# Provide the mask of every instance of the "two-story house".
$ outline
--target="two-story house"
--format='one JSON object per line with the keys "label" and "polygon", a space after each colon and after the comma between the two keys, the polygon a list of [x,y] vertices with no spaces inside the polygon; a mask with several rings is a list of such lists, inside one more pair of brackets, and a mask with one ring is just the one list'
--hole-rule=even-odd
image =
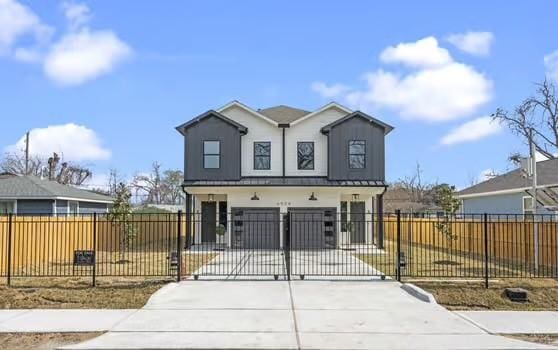
{"label": "two-story house", "polygon": [[[290,236],[291,247],[337,247],[347,244],[360,244],[373,243],[376,219],[381,219],[382,195],[386,189],[385,176],[385,136],[394,128],[360,111],[353,111],[336,103],[330,103],[312,112],[286,106],[279,106],[256,110],[234,100],[218,110],[210,110],[176,128],[184,137],[184,189],[190,202],[187,209],[195,214],[195,244],[217,242],[216,226],[225,225],[224,243],[231,247],[254,248],[280,248],[283,241],[283,213],[291,213],[292,222]],[[358,223],[351,226],[348,222]]]}

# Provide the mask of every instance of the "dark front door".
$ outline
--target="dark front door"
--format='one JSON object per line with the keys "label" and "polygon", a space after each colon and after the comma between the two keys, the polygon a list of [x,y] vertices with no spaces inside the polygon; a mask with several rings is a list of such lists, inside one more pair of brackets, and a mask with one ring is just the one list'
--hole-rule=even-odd
{"label": "dark front door", "polygon": [[202,202],[202,216],[201,214],[202,223],[201,227],[202,231],[202,242],[216,242],[216,202]]}
{"label": "dark front door", "polygon": [[365,202],[350,202],[350,223],[351,221],[350,229],[351,227],[350,233],[351,243],[365,243]]}

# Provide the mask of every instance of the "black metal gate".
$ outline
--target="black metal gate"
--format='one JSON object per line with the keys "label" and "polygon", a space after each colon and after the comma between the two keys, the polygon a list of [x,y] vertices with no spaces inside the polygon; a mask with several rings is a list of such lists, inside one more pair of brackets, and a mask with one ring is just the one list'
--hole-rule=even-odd
{"label": "black metal gate", "polygon": [[348,216],[337,213],[335,208],[291,208],[287,213],[279,214],[278,210],[249,208],[233,208],[229,216],[230,220],[226,227],[215,228],[215,239],[207,239],[207,233],[198,232],[208,225],[204,222],[204,217],[194,217],[191,223],[192,239],[184,258],[193,278],[233,279],[238,278],[272,278],[276,279],[307,278],[384,278],[388,276],[396,276],[396,246],[377,241],[383,237],[384,225],[383,220],[377,220],[377,215],[369,213],[361,213]]}

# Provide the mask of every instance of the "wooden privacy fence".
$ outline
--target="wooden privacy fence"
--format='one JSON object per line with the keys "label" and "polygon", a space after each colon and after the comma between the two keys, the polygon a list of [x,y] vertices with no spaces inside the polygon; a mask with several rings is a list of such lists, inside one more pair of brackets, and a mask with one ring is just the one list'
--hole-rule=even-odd
{"label": "wooden privacy fence", "polygon": [[[535,258],[534,231],[535,224],[538,228],[538,234],[539,264],[546,266],[558,266],[558,220],[551,216],[542,217],[536,222],[532,219],[523,221],[523,217],[511,216],[504,216],[488,215],[486,225],[487,243],[487,249],[490,260],[504,260],[520,262],[526,264],[532,264]],[[446,222],[443,218],[416,218],[401,215],[401,244],[410,244],[476,256],[483,257],[485,253],[484,237],[485,231],[483,216],[476,214],[474,218],[452,219]],[[397,237],[397,222],[395,216],[386,216],[384,220],[385,224],[385,239],[396,241]]]}
{"label": "wooden privacy fence", "polygon": [[[59,275],[75,274],[74,255],[76,251],[96,251],[96,263],[100,264],[133,258],[137,262],[148,257],[152,260],[167,260],[171,250],[176,248],[178,228],[178,214],[132,214],[127,223],[132,230],[126,231],[122,221],[112,221],[105,215],[98,215],[94,223],[94,215],[80,216],[13,216],[10,224],[8,216],[0,216],[0,276],[7,276],[8,266],[14,275]],[[109,275],[115,272],[115,268],[103,270],[103,266],[99,266],[100,272]],[[134,272],[139,274],[145,271],[145,266],[135,266]],[[148,269],[158,275],[164,272],[159,269]],[[156,261],[144,261],[144,265],[152,264],[156,265]],[[119,275],[127,272],[121,266]],[[184,234],[185,223],[182,219],[182,233]],[[10,255],[8,260],[8,250]]]}

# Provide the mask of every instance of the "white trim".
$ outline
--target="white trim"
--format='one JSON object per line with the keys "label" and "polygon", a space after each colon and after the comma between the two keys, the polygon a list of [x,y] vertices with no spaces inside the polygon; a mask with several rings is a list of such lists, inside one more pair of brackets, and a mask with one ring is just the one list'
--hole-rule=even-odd
{"label": "white trim", "polygon": [[[290,123],[291,127],[299,123],[320,113],[331,108],[336,108],[348,114],[353,113],[353,111],[335,102],[330,102],[324,106],[308,114],[303,117],[296,120]],[[343,116],[338,119],[340,119],[346,116]]]}
{"label": "white trim", "polygon": [[533,198],[530,196],[522,196],[522,214],[526,216],[525,201],[526,198],[531,199],[532,207],[532,209],[530,209],[531,214],[535,214],[534,203]]}
{"label": "white trim", "polygon": [[29,196],[21,197],[4,197],[0,196],[0,200],[64,200],[79,201],[83,202],[100,203],[104,203],[109,204],[115,202],[112,200],[113,201],[105,200],[96,200],[74,197],[33,197]]}
{"label": "white trim", "polygon": [[247,111],[252,114],[262,119],[275,126],[278,126],[278,123],[260,113],[245,105],[235,100],[216,110],[220,113],[225,110],[231,107],[236,106]]}
{"label": "white trim", "polygon": [[[511,194],[524,192],[524,191],[533,189],[531,188],[533,187],[521,187],[523,188],[518,188],[503,190],[494,191],[478,193],[461,195],[457,195],[457,198],[462,199],[463,199],[488,196],[497,195]],[[547,185],[540,185],[536,187],[542,189],[554,187],[558,187],[558,184],[551,184]]]}
{"label": "white trim", "polygon": [[17,214],[17,200],[7,199],[0,199],[0,202],[4,202],[8,203],[11,202],[12,204],[13,215],[14,214],[18,215]]}
{"label": "white trim", "polygon": [[57,199],[53,200],[53,207],[52,211],[54,215],[57,215],[57,200],[55,200]]}

